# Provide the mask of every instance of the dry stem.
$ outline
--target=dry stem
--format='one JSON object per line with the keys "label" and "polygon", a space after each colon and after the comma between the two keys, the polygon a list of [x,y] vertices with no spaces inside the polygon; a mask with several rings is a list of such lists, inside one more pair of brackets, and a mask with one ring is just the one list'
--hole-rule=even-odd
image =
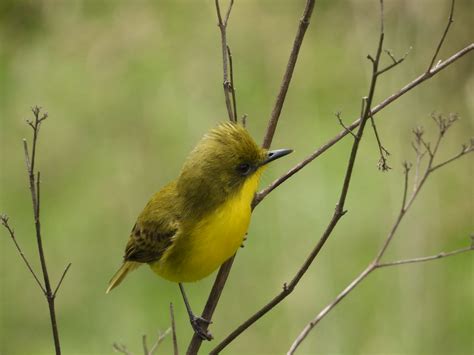
{"label": "dry stem", "polygon": [[9,233],[20,255],[42,291],[47,301],[48,305],[53,336],[55,351],[57,355],[61,354],[60,340],[55,311],[55,299],[58,291],[71,265],[70,262],[66,267],[53,293],[52,290],[42,241],[40,217],[40,172],[35,172],[35,165],[38,139],[41,123],[48,117],[47,113],[41,115],[41,109],[36,106],[31,109],[34,117],[33,121],[27,120],[27,124],[32,128],[33,133],[31,157],[26,139],[23,140],[24,153],[27,173],[29,180],[29,187],[31,195],[37,244],[37,245],[44,283],[42,285],[16,240],[13,229],[8,225],[8,217],[4,215],[1,218],[2,223]]}
{"label": "dry stem", "polygon": [[[439,119],[439,131],[435,146],[429,157],[429,161],[419,182],[414,180],[413,192],[407,201],[408,187],[408,179],[411,166],[407,163],[404,164],[404,186],[400,211],[390,231],[380,249],[374,259],[337,297],[318,313],[316,317],[308,323],[292,344],[287,354],[289,355],[293,354],[309,333],[334,307],[352,291],[370,274],[375,270],[381,268],[406,264],[424,262],[451,256],[474,250],[474,243],[467,247],[448,252],[441,252],[435,255],[428,256],[382,263],[380,261],[393,239],[397,230],[407,211],[412,205],[429,176],[433,172],[440,167],[452,162],[469,153],[474,151],[474,144],[464,145],[460,153],[435,166],[434,160],[441,141],[446,131],[454,121],[443,118],[440,114]],[[417,165],[422,160],[418,158],[425,153],[416,147]],[[414,133],[419,142],[422,138],[419,134],[419,130],[415,130]]]}

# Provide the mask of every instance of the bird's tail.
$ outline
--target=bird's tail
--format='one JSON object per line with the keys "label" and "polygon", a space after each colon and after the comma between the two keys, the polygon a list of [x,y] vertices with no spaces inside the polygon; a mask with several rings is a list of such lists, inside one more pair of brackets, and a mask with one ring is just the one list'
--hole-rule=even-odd
{"label": "bird's tail", "polygon": [[132,261],[125,261],[121,267],[114,275],[110,281],[108,287],[106,291],[106,293],[108,293],[114,288],[120,284],[129,272],[133,271],[141,265],[141,263]]}

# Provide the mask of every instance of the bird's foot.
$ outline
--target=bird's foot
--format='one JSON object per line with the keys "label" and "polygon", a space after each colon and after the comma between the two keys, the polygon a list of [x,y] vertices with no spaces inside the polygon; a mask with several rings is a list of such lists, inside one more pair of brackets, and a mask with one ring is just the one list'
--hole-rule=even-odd
{"label": "bird's foot", "polygon": [[203,340],[207,340],[209,341],[213,339],[213,337],[211,333],[207,330],[207,326],[212,323],[210,320],[207,320],[201,317],[198,317],[193,315],[190,319],[190,321],[195,333]]}

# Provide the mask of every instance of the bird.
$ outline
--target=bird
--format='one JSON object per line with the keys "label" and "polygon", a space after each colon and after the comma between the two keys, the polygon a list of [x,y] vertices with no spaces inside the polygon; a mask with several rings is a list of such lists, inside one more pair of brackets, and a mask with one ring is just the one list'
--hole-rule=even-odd
{"label": "bird", "polygon": [[237,123],[226,122],[219,124],[204,135],[186,159],[177,179],[170,182],[152,196],[138,217],[131,231],[126,247],[122,265],[109,282],[106,294],[120,284],[129,273],[144,264],[148,264],[153,272],[164,279],[178,283],[193,330],[202,339],[211,341],[212,337],[206,327],[211,322],[193,313],[182,283],[199,281],[209,275],[227,260],[234,255],[243,242],[249,226],[252,209],[251,205],[263,172],[269,163],[292,152],[291,149],[268,150],[258,146],[245,127]]}

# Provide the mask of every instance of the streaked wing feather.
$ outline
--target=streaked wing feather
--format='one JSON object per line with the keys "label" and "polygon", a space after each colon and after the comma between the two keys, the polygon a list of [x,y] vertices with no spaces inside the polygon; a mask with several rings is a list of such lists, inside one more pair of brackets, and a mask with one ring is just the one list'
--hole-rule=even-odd
{"label": "streaked wing feather", "polygon": [[137,222],[133,228],[128,242],[126,247],[124,259],[127,261],[136,261],[144,263],[148,263],[154,261],[159,260],[163,253],[172,243],[173,238],[178,230],[177,224],[171,223],[165,225],[162,223],[151,223],[141,224]]}

